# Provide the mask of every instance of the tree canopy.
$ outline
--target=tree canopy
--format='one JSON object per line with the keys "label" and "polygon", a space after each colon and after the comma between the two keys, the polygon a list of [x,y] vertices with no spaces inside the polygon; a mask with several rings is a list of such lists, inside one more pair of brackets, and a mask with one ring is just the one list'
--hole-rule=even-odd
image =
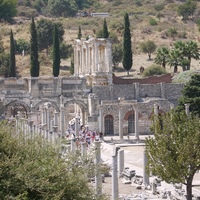
{"label": "tree canopy", "polygon": [[196,1],[192,0],[187,0],[185,3],[181,4],[178,8],[178,14],[182,16],[184,21],[185,20],[186,20],[190,17],[192,17],[197,7],[197,5]]}
{"label": "tree canopy", "polygon": [[76,0],[49,0],[48,3],[48,9],[50,13],[51,14],[57,17],[62,17],[60,16],[66,17],[75,16],[75,14],[76,14],[78,10],[78,6],[76,2]]}
{"label": "tree canopy", "polygon": [[190,81],[187,82],[182,91],[182,95],[179,99],[179,101],[177,109],[178,111],[183,110],[184,110],[186,102],[188,104],[190,104],[190,111],[195,114],[200,116],[200,75],[198,74],[196,74],[191,77]]}
{"label": "tree canopy", "polygon": [[60,68],[60,49],[58,34],[58,30],[56,25],[54,25],[53,38],[53,75],[54,77],[58,77],[59,76]]}
{"label": "tree canopy", "polygon": [[31,77],[38,77],[39,75],[40,70],[39,66],[39,62],[38,47],[37,32],[35,24],[34,18],[32,18],[30,29],[31,34],[30,43],[30,72]]}
{"label": "tree canopy", "polygon": [[48,49],[53,43],[53,35],[54,25],[56,25],[58,29],[58,31],[59,41],[61,42],[63,41],[64,29],[61,23],[56,23],[51,21],[51,20],[46,19],[42,19],[37,22],[38,44],[38,46],[40,50],[44,49]]}
{"label": "tree canopy", "polygon": [[95,195],[93,190],[89,185],[87,179],[87,174],[94,170],[94,166],[89,161],[82,158],[79,153],[72,154],[68,155],[67,159],[60,156],[60,150],[56,144],[53,145],[45,140],[41,137],[27,138],[25,139],[22,133],[18,135],[14,134],[14,131],[11,126],[1,122],[0,125],[0,150],[1,154],[0,159],[0,179],[1,177],[0,186],[0,199],[35,199],[46,200],[53,199],[60,200],[64,199],[73,200],[99,200],[104,198]]}
{"label": "tree canopy", "polygon": [[12,18],[16,16],[17,12],[17,0],[1,0],[0,3],[0,20],[4,20],[9,22],[13,19]]}
{"label": "tree canopy", "polygon": [[143,52],[148,54],[149,60],[151,60],[151,55],[156,49],[156,45],[154,41],[148,40],[146,41],[141,43],[141,49]]}
{"label": "tree canopy", "polygon": [[132,48],[131,37],[130,26],[129,17],[128,13],[125,13],[124,18],[124,26],[123,43],[123,58],[122,63],[124,68],[127,72],[128,76],[129,75],[129,71],[132,67],[132,61],[133,63],[132,54]]}
{"label": "tree canopy", "polygon": [[9,76],[12,77],[16,77],[16,66],[15,51],[15,43],[12,30],[11,29],[10,36],[10,54],[9,69]]}
{"label": "tree canopy", "polygon": [[[151,171],[153,175],[157,176],[168,183],[181,183],[186,185],[187,191],[187,200],[192,200],[192,182],[195,174],[200,168],[200,152],[199,148],[200,144],[200,120],[197,116],[193,115],[189,118],[186,116],[185,111],[178,113],[173,111],[167,114],[160,117],[155,120],[153,124],[152,129],[154,133],[154,137],[149,137],[146,141],[146,149],[148,157],[149,163],[149,172]],[[162,126],[159,124],[162,120]]]}

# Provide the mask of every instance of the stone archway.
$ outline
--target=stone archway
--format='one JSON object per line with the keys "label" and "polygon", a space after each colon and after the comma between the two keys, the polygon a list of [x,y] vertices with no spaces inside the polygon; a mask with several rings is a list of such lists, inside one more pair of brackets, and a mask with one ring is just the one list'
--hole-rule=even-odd
{"label": "stone archway", "polygon": [[78,117],[79,119],[79,121],[80,125],[84,125],[87,124],[88,111],[88,107],[83,101],[75,99],[71,99],[73,100],[66,101],[64,104],[65,110],[65,118],[66,124],[69,123],[69,124],[74,122],[75,117]]}
{"label": "stone archway", "polygon": [[27,115],[29,111],[30,113],[30,107],[25,103],[21,101],[13,101],[9,103],[5,106],[4,114],[5,118],[15,117],[19,111],[21,113],[26,117]]}
{"label": "stone archway", "polygon": [[43,100],[39,102],[33,107],[33,111],[39,111],[42,105],[43,106],[45,103],[50,102],[51,103],[51,107],[53,107],[58,113],[60,110],[56,103],[48,100]]}

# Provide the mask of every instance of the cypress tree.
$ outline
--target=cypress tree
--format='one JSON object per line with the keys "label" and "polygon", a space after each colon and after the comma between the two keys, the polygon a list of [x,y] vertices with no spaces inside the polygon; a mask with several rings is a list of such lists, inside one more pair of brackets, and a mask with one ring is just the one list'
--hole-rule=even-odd
{"label": "cypress tree", "polygon": [[124,68],[127,72],[127,75],[129,75],[129,70],[131,69],[132,65],[132,49],[131,40],[130,25],[128,13],[126,13],[124,17],[125,27],[124,31],[123,44],[123,59],[122,63]]}
{"label": "cypress tree", "polygon": [[11,29],[10,36],[10,54],[9,69],[9,76],[12,77],[16,77],[16,67],[15,52],[15,44],[12,30]]}
{"label": "cypress tree", "polygon": [[71,58],[71,61],[70,72],[73,76],[74,72],[74,53]]}
{"label": "cypress tree", "polygon": [[30,30],[31,34],[30,45],[30,64],[31,68],[30,69],[30,73],[31,77],[38,77],[39,75],[39,69],[38,52],[38,48],[37,31],[35,25],[34,18],[32,18],[32,20]]}
{"label": "cypress tree", "polygon": [[109,32],[108,31],[106,19],[104,17],[104,21],[102,34],[102,38],[108,38],[109,36]]}
{"label": "cypress tree", "polygon": [[78,38],[79,39],[81,39],[82,35],[81,28],[79,25]]}
{"label": "cypress tree", "polygon": [[56,25],[54,25],[53,38],[53,75],[54,77],[58,77],[59,76],[60,66],[60,54],[59,43],[58,30]]}

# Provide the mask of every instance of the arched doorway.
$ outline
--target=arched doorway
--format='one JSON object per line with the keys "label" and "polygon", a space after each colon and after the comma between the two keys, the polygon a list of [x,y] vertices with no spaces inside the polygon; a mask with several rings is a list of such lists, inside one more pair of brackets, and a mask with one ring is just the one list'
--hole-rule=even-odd
{"label": "arched doorway", "polygon": [[105,132],[104,130],[105,135],[114,135],[114,125],[113,120],[114,122],[113,117],[112,115],[106,115],[104,119]]}
{"label": "arched doorway", "polygon": [[12,102],[11,102],[5,106],[5,110],[4,112],[5,118],[15,117],[18,113],[19,111],[25,118],[30,110],[30,108],[23,102],[18,101],[14,101]]}
{"label": "arched doorway", "polygon": [[134,113],[131,113],[128,117],[128,134],[135,133],[135,117]]}

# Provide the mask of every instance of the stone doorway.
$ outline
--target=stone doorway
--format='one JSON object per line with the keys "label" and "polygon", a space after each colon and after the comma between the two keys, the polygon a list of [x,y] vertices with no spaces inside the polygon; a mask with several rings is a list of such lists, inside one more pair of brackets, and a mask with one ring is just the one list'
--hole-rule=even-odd
{"label": "stone doorway", "polygon": [[135,116],[133,113],[129,115],[128,120],[128,134],[132,135],[130,134],[135,133]]}
{"label": "stone doorway", "polygon": [[106,115],[104,119],[105,131],[104,130],[105,135],[114,135],[114,122],[113,124],[114,120],[112,115]]}

